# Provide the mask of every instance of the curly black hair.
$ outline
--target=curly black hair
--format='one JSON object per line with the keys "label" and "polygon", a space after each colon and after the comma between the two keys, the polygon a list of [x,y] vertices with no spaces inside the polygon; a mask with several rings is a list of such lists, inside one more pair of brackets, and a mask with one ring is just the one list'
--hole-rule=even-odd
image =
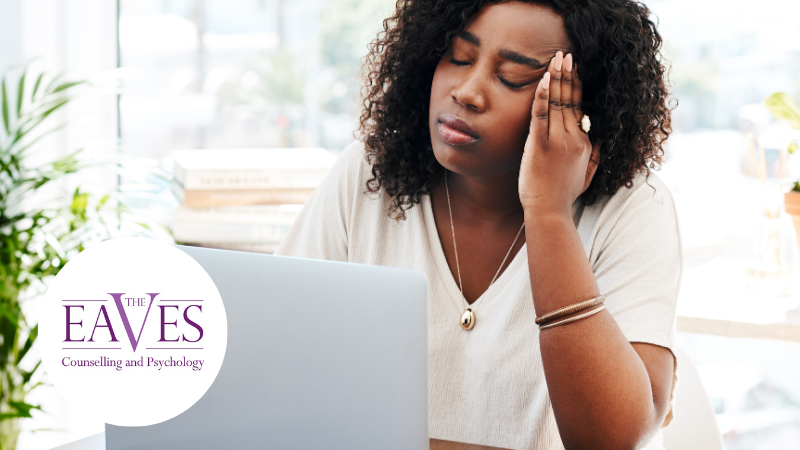
{"label": "curly black hair", "polygon": [[[623,185],[631,188],[634,177],[641,172],[659,168],[664,154],[663,144],[671,132],[671,111],[677,104],[670,96],[666,82],[667,68],[660,52],[662,40],[646,6],[634,0],[510,0],[536,3],[549,7],[562,17],[572,46],[574,59],[581,69],[580,75],[583,85],[582,109],[591,119],[590,142],[600,145],[600,159],[597,171],[589,187],[581,196],[587,205],[594,203],[599,196],[614,193]],[[405,211],[417,204],[444,172],[433,153],[428,123],[430,91],[435,69],[457,31],[463,30],[470,18],[486,3],[501,3],[503,0],[397,0],[395,14],[383,21],[383,29],[371,43],[360,72],[362,113],[354,136],[364,143],[372,168],[372,178],[367,181],[367,192],[378,192],[382,187],[392,198],[390,214],[403,219]]]}

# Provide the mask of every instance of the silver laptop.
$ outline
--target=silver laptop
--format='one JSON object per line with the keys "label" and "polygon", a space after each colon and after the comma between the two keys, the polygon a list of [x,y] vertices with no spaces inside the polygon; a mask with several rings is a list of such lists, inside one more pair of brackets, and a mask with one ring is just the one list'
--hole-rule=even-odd
{"label": "silver laptop", "polygon": [[427,373],[427,325],[426,282],[423,273],[409,270],[183,246],[176,246],[197,260],[213,279],[224,301],[228,323],[228,340],[224,363],[214,383],[194,406],[171,420],[145,427],[105,426],[106,450],[141,449],[155,450],[252,449],[344,449],[428,450]]}

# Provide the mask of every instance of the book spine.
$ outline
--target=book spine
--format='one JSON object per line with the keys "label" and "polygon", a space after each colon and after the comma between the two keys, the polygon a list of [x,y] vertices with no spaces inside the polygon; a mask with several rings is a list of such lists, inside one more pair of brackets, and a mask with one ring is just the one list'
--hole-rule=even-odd
{"label": "book spine", "polygon": [[173,175],[176,181],[182,185],[185,190],[225,190],[258,189],[314,188],[318,186],[330,169],[329,167],[311,168],[296,168],[244,169],[217,170],[211,169],[187,169],[176,165]]}
{"label": "book spine", "polygon": [[310,197],[314,190],[313,188],[293,189],[271,189],[215,190],[184,190],[178,183],[172,182],[172,190],[184,206],[195,208],[208,208],[224,206],[270,204],[304,204]]}
{"label": "book spine", "polygon": [[268,213],[227,212],[222,212],[206,209],[194,210],[189,208],[179,207],[174,211],[173,220],[176,223],[212,223],[251,224],[274,225],[291,225],[297,217],[297,213],[293,212],[279,213],[280,212]]}
{"label": "book spine", "polygon": [[173,236],[176,241],[185,242],[228,243],[250,243],[273,244],[277,245],[289,230],[290,226],[276,225],[248,225],[226,224],[182,223],[174,223],[173,228]]}

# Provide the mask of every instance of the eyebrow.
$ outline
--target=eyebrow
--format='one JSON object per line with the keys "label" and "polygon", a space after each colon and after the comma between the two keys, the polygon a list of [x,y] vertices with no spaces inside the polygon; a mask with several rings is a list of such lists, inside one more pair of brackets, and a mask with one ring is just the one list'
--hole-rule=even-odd
{"label": "eyebrow", "polygon": [[[513,62],[531,67],[535,69],[540,69],[546,67],[547,65],[534,58],[527,57],[511,50],[505,49],[501,49],[499,53],[499,57],[507,60]],[[479,38],[470,32],[462,30],[455,35],[478,47],[480,47],[481,43]]]}

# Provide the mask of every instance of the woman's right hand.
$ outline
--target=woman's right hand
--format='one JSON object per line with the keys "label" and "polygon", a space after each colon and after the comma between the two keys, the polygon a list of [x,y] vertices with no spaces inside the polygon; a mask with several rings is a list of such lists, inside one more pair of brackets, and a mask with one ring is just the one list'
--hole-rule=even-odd
{"label": "woman's right hand", "polygon": [[593,147],[586,132],[578,125],[584,114],[579,107],[582,94],[580,81],[574,68],[571,53],[564,58],[560,50],[551,61],[548,69],[539,84],[534,97],[529,135],[525,144],[519,179],[519,193],[523,208],[527,211],[533,210],[538,214],[545,213],[570,214],[572,204],[588,187],[597,169],[599,147]]}

